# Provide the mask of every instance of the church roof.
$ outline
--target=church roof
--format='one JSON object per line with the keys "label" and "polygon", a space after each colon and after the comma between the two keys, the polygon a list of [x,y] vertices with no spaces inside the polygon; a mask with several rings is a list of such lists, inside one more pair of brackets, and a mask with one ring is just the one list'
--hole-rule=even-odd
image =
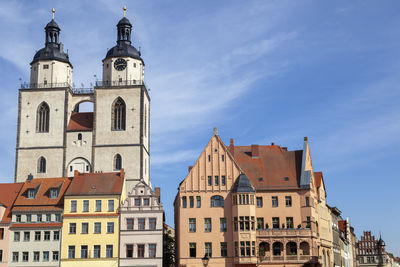
{"label": "church roof", "polygon": [[127,25],[132,26],[132,25],[129,20],[130,19],[128,19],[125,17],[124,17],[121,19],[120,20],[117,25]]}
{"label": "church roof", "polygon": [[142,61],[143,63],[140,52],[133,46],[130,44],[125,43],[121,43],[108,50],[105,58],[118,57],[131,57]]}
{"label": "church roof", "polygon": [[80,113],[76,112],[72,112],[67,128],[67,131],[92,131],[93,129],[93,112],[84,112]]}
{"label": "church roof", "polygon": [[53,18],[46,26],[45,28],[50,28],[51,27],[60,29],[58,25]]}

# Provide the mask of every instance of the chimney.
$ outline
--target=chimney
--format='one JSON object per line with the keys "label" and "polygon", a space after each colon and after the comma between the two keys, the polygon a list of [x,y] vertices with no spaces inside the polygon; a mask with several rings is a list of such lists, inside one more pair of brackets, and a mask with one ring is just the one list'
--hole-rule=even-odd
{"label": "chimney", "polygon": [[78,170],[74,170],[74,177],[78,176],[79,174]]}
{"label": "chimney", "polygon": [[157,197],[159,204],[160,202],[160,187],[155,187],[155,196]]}
{"label": "chimney", "polygon": [[232,137],[230,140],[230,144],[228,148],[228,151],[232,154],[230,155],[234,156],[234,140]]}
{"label": "chimney", "polygon": [[259,145],[251,145],[251,152],[252,158],[258,158],[259,156]]}
{"label": "chimney", "polygon": [[275,145],[273,141],[271,144],[271,146],[274,146]]}
{"label": "chimney", "polygon": [[125,173],[123,168],[121,168],[120,173],[120,177],[124,177]]}
{"label": "chimney", "polygon": [[29,182],[32,181],[33,177],[34,176],[30,173],[27,177],[27,181]]}
{"label": "chimney", "polygon": [[308,137],[304,137],[304,141],[308,141]]}
{"label": "chimney", "polygon": [[188,166],[188,172],[190,172],[192,170],[193,166]]}

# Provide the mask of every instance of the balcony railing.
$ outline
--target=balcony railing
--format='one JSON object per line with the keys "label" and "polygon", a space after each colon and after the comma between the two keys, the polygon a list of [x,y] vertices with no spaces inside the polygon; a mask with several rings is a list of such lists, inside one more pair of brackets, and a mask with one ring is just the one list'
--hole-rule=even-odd
{"label": "balcony railing", "polygon": [[123,86],[129,86],[140,85],[144,85],[144,81],[142,80],[121,80],[117,81],[96,81],[96,87],[106,87]]}
{"label": "balcony railing", "polygon": [[267,255],[268,256],[260,256],[259,261],[261,263],[269,263],[273,262],[277,263],[279,262],[283,263],[288,262],[300,262],[302,263],[314,261],[318,261],[317,257],[315,257],[308,255],[275,255],[271,256]]}
{"label": "balcony railing", "polygon": [[311,230],[312,229],[305,228],[301,228],[299,229],[258,229],[257,232],[257,236],[260,237],[274,237],[289,236],[308,237],[316,237],[316,233]]}
{"label": "balcony railing", "polygon": [[71,90],[73,94],[78,95],[93,94],[94,92],[94,88],[72,88]]}
{"label": "balcony railing", "polygon": [[63,88],[67,87],[71,88],[71,84],[67,82],[57,83],[27,83],[25,82],[21,84],[21,89],[33,89],[50,88]]}

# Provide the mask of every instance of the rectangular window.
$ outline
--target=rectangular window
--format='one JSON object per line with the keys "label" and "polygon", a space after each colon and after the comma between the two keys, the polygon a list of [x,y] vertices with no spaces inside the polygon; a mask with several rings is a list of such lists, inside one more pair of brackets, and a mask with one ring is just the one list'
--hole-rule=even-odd
{"label": "rectangular window", "polygon": [[212,176],[208,176],[208,186],[212,186]]}
{"label": "rectangular window", "polygon": [[17,222],[21,222],[21,215],[16,215],[15,218],[16,223]]}
{"label": "rectangular window", "polygon": [[137,244],[137,257],[140,258],[144,258],[144,246],[143,244],[139,244],[138,246]]}
{"label": "rectangular window", "polygon": [[226,242],[222,242],[220,243],[221,251],[221,257],[227,257],[227,244]]}
{"label": "rectangular window", "polygon": [[131,244],[127,244],[126,247],[126,257],[129,258],[133,258],[133,245]]}
{"label": "rectangular window", "polygon": [[94,225],[94,233],[98,234],[101,233],[101,222],[95,222]]}
{"label": "rectangular window", "polygon": [[279,217],[273,217],[272,220],[272,225],[273,229],[279,229]]}
{"label": "rectangular window", "polygon": [[195,258],[196,256],[196,243],[189,243],[189,255],[191,258]]}
{"label": "rectangular window", "polygon": [[150,218],[149,221],[149,230],[156,230],[156,218]]}
{"label": "rectangular window", "polygon": [[27,198],[30,199],[34,199],[35,197],[35,189],[28,189],[27,192]]}
{"label": "rectangular window", "polygon": [[29,253],[27,252],[22,252],[22,261],[24,262],[28,262],[29,260]]}
{"label": "rectangular window", "polygon": [[219,176],[215,176],[215,181],[214,179],[215,183],[214,183],[217,187],[219,184]]}
{"label": "rectangular window", "polygon": [[250,253],[251,248],[250,247],[250,241],[246,241],[246,256],[251,256]]}
{"label": "rectangular window", "polygon": [[61,222],[61,215],[59,214],[55,214],[55,221],[57,222]]}
{"label": "rectangular window", "polygon": [[145,230],[145,218],[138,218],[138,230]]}
{"label": "rectangular window", "polygon": [[221,176],[221,185],[224,186],[226,185],[226,176],[222,175],[224,176]]}
{"label": "rectangular window", "polygon": [[69,234],[76,234],[76,223],[69,223]]}
{"label": "rectangular window", "polygon": [[44,240],[46,241],[50,241],[50,231],[45,231],[44,234]]}
{"label": "rectangular window", "polygon": [[208,162],[212,161],[211,160],[211,156],[209,155],[208,155]]}
{"label": "rectangular window", "polygon": [[189,207],[192,208],[194,207],[194,197],[193,196],[189,196]]}
{"label": "rectangular window", "polygon": [[42,222],[42,214],[37,214],[37,222]]}
{"label": "rectangular window", "polygon": [[75,246],[68,246],[68,258],[70,259],[74,259],[75,257]]}
{"label": "rectangular window", "polygon": [[41,232],[39,231],[35,231],[35,235],[34,240],[36,241],[40,241],[41,239]]}
{"label": "rectangular window", "polygon": [[81,226],[81,234],[88,234],[88,229],[89,231],[88,227],[89,227],[88,223],[82,223]]}
{"label": "rectangular window", "polygon": [[285,196],[285,203],[286,207],[291,207],[292,205],[292,197],[290,196]]}
{"label": "rectangular window", "polygon": [[306,206],[310,206],[310,199],[307,195],[307,197],[305,197],[305,202]]}
{"label": "rectangular window", "polygon": [[189,232],[196,232],[196,218],[189,218]]}
{"label": "rectangular window", "polygon": [[101,212],[102,208],[102,200],[95,200],[95,212]]}
{"label": "rectangular window", "polygon": [[240,231],[244,231],[244,216],[239,216],[239,227]]}
{"label": "rectangular window", "polygon": [[113,256],[113,245],[106,245],[106,257],[108,258],[112,258]]}
{"label": "rectangular window", "polygon": [[276,196],[272,196],[272,207],[278,207],[278,197]]}
{"label": "rectangular window", "polygon": [[107,222],[107,233],[114,233],[114,222]]}
{"label": "rectangular window", "polygon": [[207,232],[211,232],[211,218],[205,218],[204,220],[205,230],[203,231]]}
{"label": "rectangular window", "polygon": [[40,259],[40,252],[38,251],[34,251],[33,254],[33,260],[34,262],[38,262]]}
{"label": "rectangular window", "polygon": [[[141,206],[141,203],[140,198],[135,198],[134,202],[135,204],[135,206]],[[185,206],[186,208],[186,205]]]}
{"label": "rectangular window", "polygon": [[70,212],[77,212],[77,201],[75,200],[71,200],[70,206],[71,204],[70,208]]}
{"label": "rectangular window", "polygon": [[43,69],[49,69],[49,65],[48,64],[44,64],[43,67]]}
{"label": "rectangular window", "polygon": [[46,214],[46,222],[51,222],[51,214]]}
{"label": "rectangular window", "polygon": [[182,207],[185,208],[187,207],[187,200],[186,196],[183,196],[182,199]]}
{"label": "rectangular window", "polygon": [[[32,221],[32,217],[31,214],[27,214],[26,217],[26,222],[31,222]],[[3,229],[3,228],[2,227],[2,229]]]}
{"label": "rectangular window", "polygon": [[126,220],[127,224],[127,230],[133,230],[134,228],[134,220],[133,218],[129,218]]}
{"label": "rectangular window", "polygon": [[257,219],[257,229],[264,229],[264,218],[260,217],[258,218]]}
{"label": "rectangular window", "polygon": [[20,232],[14,232],[14,242],[19,242],[20,240]]}
{"label": "rectangular window", "polygon": [[206,242],[205,245],[205,256],[208,256],[210,259],[212,256],[212,243]]}
{"label": "rectangular window", "polygon": [[89,200],[83,200],[83,212],[89,212]]}
{"label": "rectangular window", "polygon": [[256,197],[257,208],[258,207],[259,208],[263,207],[263,201],[262,197]]}
{"label": "rectangular window", "polygon": [[227,227],[226,218],[220,218],[220,230],[221,232],[225,232],[227,231]]}
{"label": "rectangular window", "polygon": [[156,244],[149,244],[149,258],[155,258],[156,256]]}
{"label": "rectangular window", "polygon": [[24,241],[30,241],[30,232],[24,232]]}
{"label": "rectangular window", "polygon": [[148,198],[144,198],[143,201],[143,205],[145,206],[149,206],[150,204],[150,199]]}
{"label": "rectangular window", "polygon": [[250,230],[250,220],[249,216],[245,216],[245,230],[248,231]]}
{"label": "rectangular window", "polygon": [[49,251],[43,251],[43,261],[45,262],[49,261]]}
{"label": "rectangular window", "polygon": [[19,252],[13,252],[12,256],[13,254],[12,261],[14,262],[18,262],[19,260]]}
{"label": "rectangular window", "polygon": [[255,256],[255,241],[252,241],[252,256]]}
{"label": "rectangular window", "polygon": [[240,243],[240,256],[245,256],[245,243],[246,242],[242,241]]}
{"label": "rectangular window", "polygon": [[54,199],[58,198],[58,189],[56,188],[51,188],[50,191],[50,198]]}
{"label": "rectangular window", "polygon": [[60,235],[59,231],[54,231],[53,234],[53,241],[58,241],[60,236]]}
{"label": "rectangular window", "polygon": [[93,257],[96,258],[100,258],[101,254],[101,246],[99,245],[94,245],[93,250]]}
{"label": "rectangular window", "polygon": [[295,227],[294,226],[293,217],[286,217],[286,224],[287,228],[291,229]]}
{"label": "rectangular window", "polygon": [[81,245],[81,254],[80,258],[88,258],[88,246],[86,245]]}
{"label": "rectangular window", "polygon": [[201,207],[201,197],[199,196],[196,197],[197,202],[196,207],[199,208]]}
{"label": "rectangular window", "polygon": [[53,251],[52,253],[52,257],[53,261],[58,261],[59,259],[59,252],[57,251]]}
{"label": "rectangular window", "polygon": [[307,219],[306,224],[306,228],[311,229],[311,218],[312,217],[308,216],[305,218]]}
{"label": "rectangular window", "polygon": [[225,158],[225,155],[221,155],[222,162],[224,162]]}
{"label": "rectangular window", "polygon": [[114,210],[114,200],[108,200],[108,212],[113,212]]}
{"label": "rectangular window", "polygon": [[234,217],[234,230],[235,232],[238,231],[238,222],[237,217]]}

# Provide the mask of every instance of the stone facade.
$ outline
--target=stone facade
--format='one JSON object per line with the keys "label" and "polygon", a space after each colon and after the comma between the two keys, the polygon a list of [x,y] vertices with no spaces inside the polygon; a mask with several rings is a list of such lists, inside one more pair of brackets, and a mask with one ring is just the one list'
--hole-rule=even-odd
{"label": "stone facade", "polygon": [[358,266],[363,267],[387,267],[392,266],[391,260],[385,248],[385,243],[381,237],[377,241],[370,231],[364,231],[363,236],[361,236],[360,240],[356,243],[356,247]]}

